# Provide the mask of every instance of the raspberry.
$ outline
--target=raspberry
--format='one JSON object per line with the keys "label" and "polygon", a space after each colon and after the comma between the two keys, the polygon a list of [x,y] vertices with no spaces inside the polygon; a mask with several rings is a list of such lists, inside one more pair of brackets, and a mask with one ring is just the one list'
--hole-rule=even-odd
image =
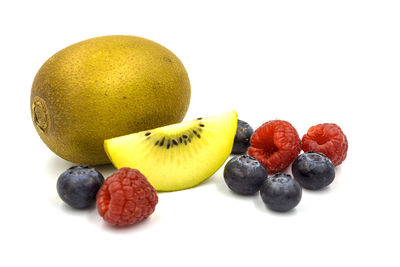
{"label": "raspberry", "polygon": [[333,123],[323,123],[311,127],[306,134],[302,137],[302,149],[306,152],[311,151],[325,154],[332,162],[336,166],[340,165],[345,159],[347,155],[348,145],[347,139],[343,132],[339,126]]}
{"label": "raspberry", "polygon": [[152,214],[158,201],[156,190],[152,186],[147,180],[146,177],[137,170],[128,168],[122,168],[107,178],[97,194],[97,208],[100,215],[104,220],[113,225],[118,226],[122,226],[136,223],[143,220]]}
{"label": "raspberry", "polygon": [[284,170],[294,161],[301,150],[301,142],[296,130],[289,122],[281,120],[273,120],[265,123],[255,131],[251,139],[251,146],[248,151],[248,154],[262,163],[270,174],[280,172]]}

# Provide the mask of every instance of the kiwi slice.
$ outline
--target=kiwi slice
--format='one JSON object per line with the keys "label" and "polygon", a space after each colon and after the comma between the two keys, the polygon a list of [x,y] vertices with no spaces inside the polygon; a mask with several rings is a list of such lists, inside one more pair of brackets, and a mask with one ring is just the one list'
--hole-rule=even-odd
{"label": "kiwi slice", "polygon": [[236,111],[230,111],[222,114],[171,125],[131,134],[106,140],[104,143],[105,150],[109,158],[116,168],[129,167],[137,169],[144,174],[157,191],[175,191],[193,187],[208,178],[218,170],[228,157],[232,149],[237,126],[237,115]]}

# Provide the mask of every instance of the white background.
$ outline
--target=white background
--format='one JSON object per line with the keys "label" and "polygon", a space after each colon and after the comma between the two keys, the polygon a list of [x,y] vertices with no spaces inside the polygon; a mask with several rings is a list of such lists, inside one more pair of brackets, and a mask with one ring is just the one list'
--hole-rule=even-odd
{"label": "white background", "polygon": [[[399,266],[399,207],[400,177],[398,168],[399,142],[399,98],[396,94],[400,87],[400,1],[353,1],[349,0],[323,1],[37,1],[10,1],[0,4],[1,40],[0,44],[1,128],[1,144],[0,217],[0,266],[285,266]],[[31,84],[37,71],[47,58],[66,46],[88,38],[113,34],[124,34],[145,37],[166,46],[181,59],[188,71],[192,87],[192,99],[186,119],[215,114],[236,108],[240,118],[249,122],[254,128],[271,119],[283,119],[291,122],[302,136],[310,126],[324,122],[334,122],[341,126],[349,141],[348,159],[337,170],[336,179],[328,189],[317,192],[304,191],[302,200],[296,209],[286,215],[267,210],[258,196],[242,197],[232,194],[224,183],[221,169],[203,184],[190,190],[159,194],[159,202],[153,215],[143,223],[125,229],[114,229],[103,222],[95,209],[79,211],[70,209],[58,198],[55,187],[58,176],[72,164],[57,157],[42,143],[31,122],[29,101]],[[98,168],[106,177],[116,170],[112,166]]]}

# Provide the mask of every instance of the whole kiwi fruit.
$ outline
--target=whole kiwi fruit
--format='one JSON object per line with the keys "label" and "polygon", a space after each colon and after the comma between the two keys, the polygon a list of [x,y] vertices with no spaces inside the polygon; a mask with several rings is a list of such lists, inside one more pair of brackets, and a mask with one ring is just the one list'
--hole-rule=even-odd
{"label": "whole kiwi fruit", "polygon": [[39,70],[33,82],[30,101],[33,124],[44,143],[56,154],[64,159],[78,164],[95,165],[110,163],[104,151],[103,144],[104,140],[115,137],[175,123],[182,121],[187,111],[190,100],[190,82],[186,71],[180,60],[170,51],[164,47],[150,40],[134,36],[114,35],[89,39],[72,45],[58,52],[47,60]]}

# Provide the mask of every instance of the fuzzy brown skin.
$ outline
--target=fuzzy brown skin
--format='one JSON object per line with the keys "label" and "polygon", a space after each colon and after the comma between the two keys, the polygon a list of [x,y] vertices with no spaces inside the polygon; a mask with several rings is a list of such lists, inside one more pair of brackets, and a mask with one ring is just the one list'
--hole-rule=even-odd
{"label": "fuzzy brown skin", "polygon": [[39,135],[46,145],[57,155],[69,161],[79,164],[95,165],[109,163],[103,148],[103,141],[110,138],[183,121],[189,105],[191,92],[189,78],[183,65],[173,53],[164,47],[147,39],[131,36],[106,36],[89,39],[70,46],[60,51],[47,60],[38,72],[34,80],[31,93],[31,104],[32,120]]}

